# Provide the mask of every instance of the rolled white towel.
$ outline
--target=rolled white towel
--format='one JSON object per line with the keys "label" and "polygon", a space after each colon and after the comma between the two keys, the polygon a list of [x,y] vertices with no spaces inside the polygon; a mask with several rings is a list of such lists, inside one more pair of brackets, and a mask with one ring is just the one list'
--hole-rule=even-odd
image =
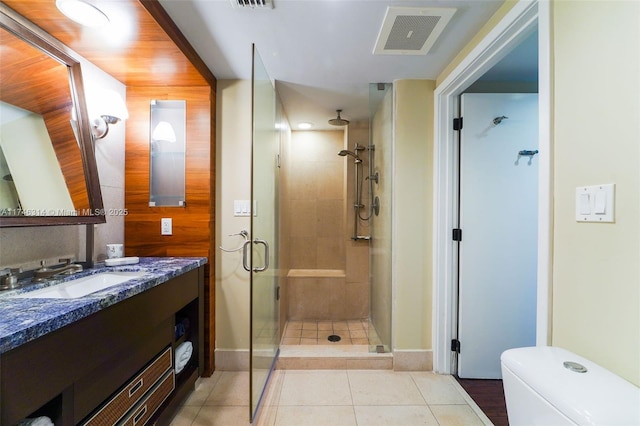
{"label": "rolled white towel", "polygon": [[21,421],[17,426],[54,426],[54,424],[50,418],[45,416],[40,416],[42,417],[32,418],[28,418]]}
{"label": "rolled white towel", "polygon": [[178,374],[181,372],[191,358],[193,350],[193,344],[189,341],[185,341],[176,348],[175,355],[175,373]]}

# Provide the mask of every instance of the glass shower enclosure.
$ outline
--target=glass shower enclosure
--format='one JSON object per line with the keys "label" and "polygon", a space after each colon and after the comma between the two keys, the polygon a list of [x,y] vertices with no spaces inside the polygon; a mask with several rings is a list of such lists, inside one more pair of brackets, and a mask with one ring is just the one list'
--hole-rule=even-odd
{"label": "glass shower enclosure", "polygon": [[252,78],[252,132],[251,225],[251,238],[245,249],[245,266],[250,272],[250,409],[251,422],[256,417],[279,352],[279,318],[278,301],[279,295],[277,239],[278,233],[278,219],[279,139],[277,98],[274,86],[254,44],[252,54],[253,61]]}

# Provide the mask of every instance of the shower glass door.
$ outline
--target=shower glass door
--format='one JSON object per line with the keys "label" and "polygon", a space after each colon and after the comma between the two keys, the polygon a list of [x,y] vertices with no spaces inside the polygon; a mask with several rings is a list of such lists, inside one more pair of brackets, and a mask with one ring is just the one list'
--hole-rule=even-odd
{"label": "shower glass door", "polygon": [[250,313],[250,414],[252,422],[256,415],[271,372],[275,364],[279,349],[278,272],[277,240],[278,230],[278,210],[277,206],[279,135],[275,88],[254,45],[253,48],[252,93],[252,181],[251,196],[254,201],[251,207],[251,236],[249,265],[251,274],[250,285]]}

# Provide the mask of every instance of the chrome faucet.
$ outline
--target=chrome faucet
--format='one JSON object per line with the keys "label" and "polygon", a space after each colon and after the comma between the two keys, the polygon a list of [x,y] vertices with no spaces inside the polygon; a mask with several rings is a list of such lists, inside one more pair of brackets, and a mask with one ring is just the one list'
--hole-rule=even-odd
{"label": "chrome faucet", "polygon": [[34,273],[32,280],[32,282],[39,282],[44,281],[48,279],[57,275],[64,274],[72,274],[83,270],[82,265],[76,264],[72,264],[71,261],[73,259],[66,258],[64,259],[59,259],[60,262],[65,262],[64,266],[57,268],[49,268],[45,266],[45,260],[41,261],[41,268],[37,269]]}

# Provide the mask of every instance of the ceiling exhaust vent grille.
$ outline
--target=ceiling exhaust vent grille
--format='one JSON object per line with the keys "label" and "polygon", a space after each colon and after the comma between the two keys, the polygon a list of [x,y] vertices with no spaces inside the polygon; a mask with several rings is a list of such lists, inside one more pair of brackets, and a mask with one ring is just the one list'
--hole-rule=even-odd
{"label": "ceiling exhaust vent grille", "polygon": [[254,8],[273,9],[273,0],[229,0],[234,8]]}
{"label": "ceiling exhaust vent grille", "polygon": [[426,55],[442,32],[455,12],[453,8],[422,8],[400,7],[388,7],[373,53],[377,54],[398,55]]}

